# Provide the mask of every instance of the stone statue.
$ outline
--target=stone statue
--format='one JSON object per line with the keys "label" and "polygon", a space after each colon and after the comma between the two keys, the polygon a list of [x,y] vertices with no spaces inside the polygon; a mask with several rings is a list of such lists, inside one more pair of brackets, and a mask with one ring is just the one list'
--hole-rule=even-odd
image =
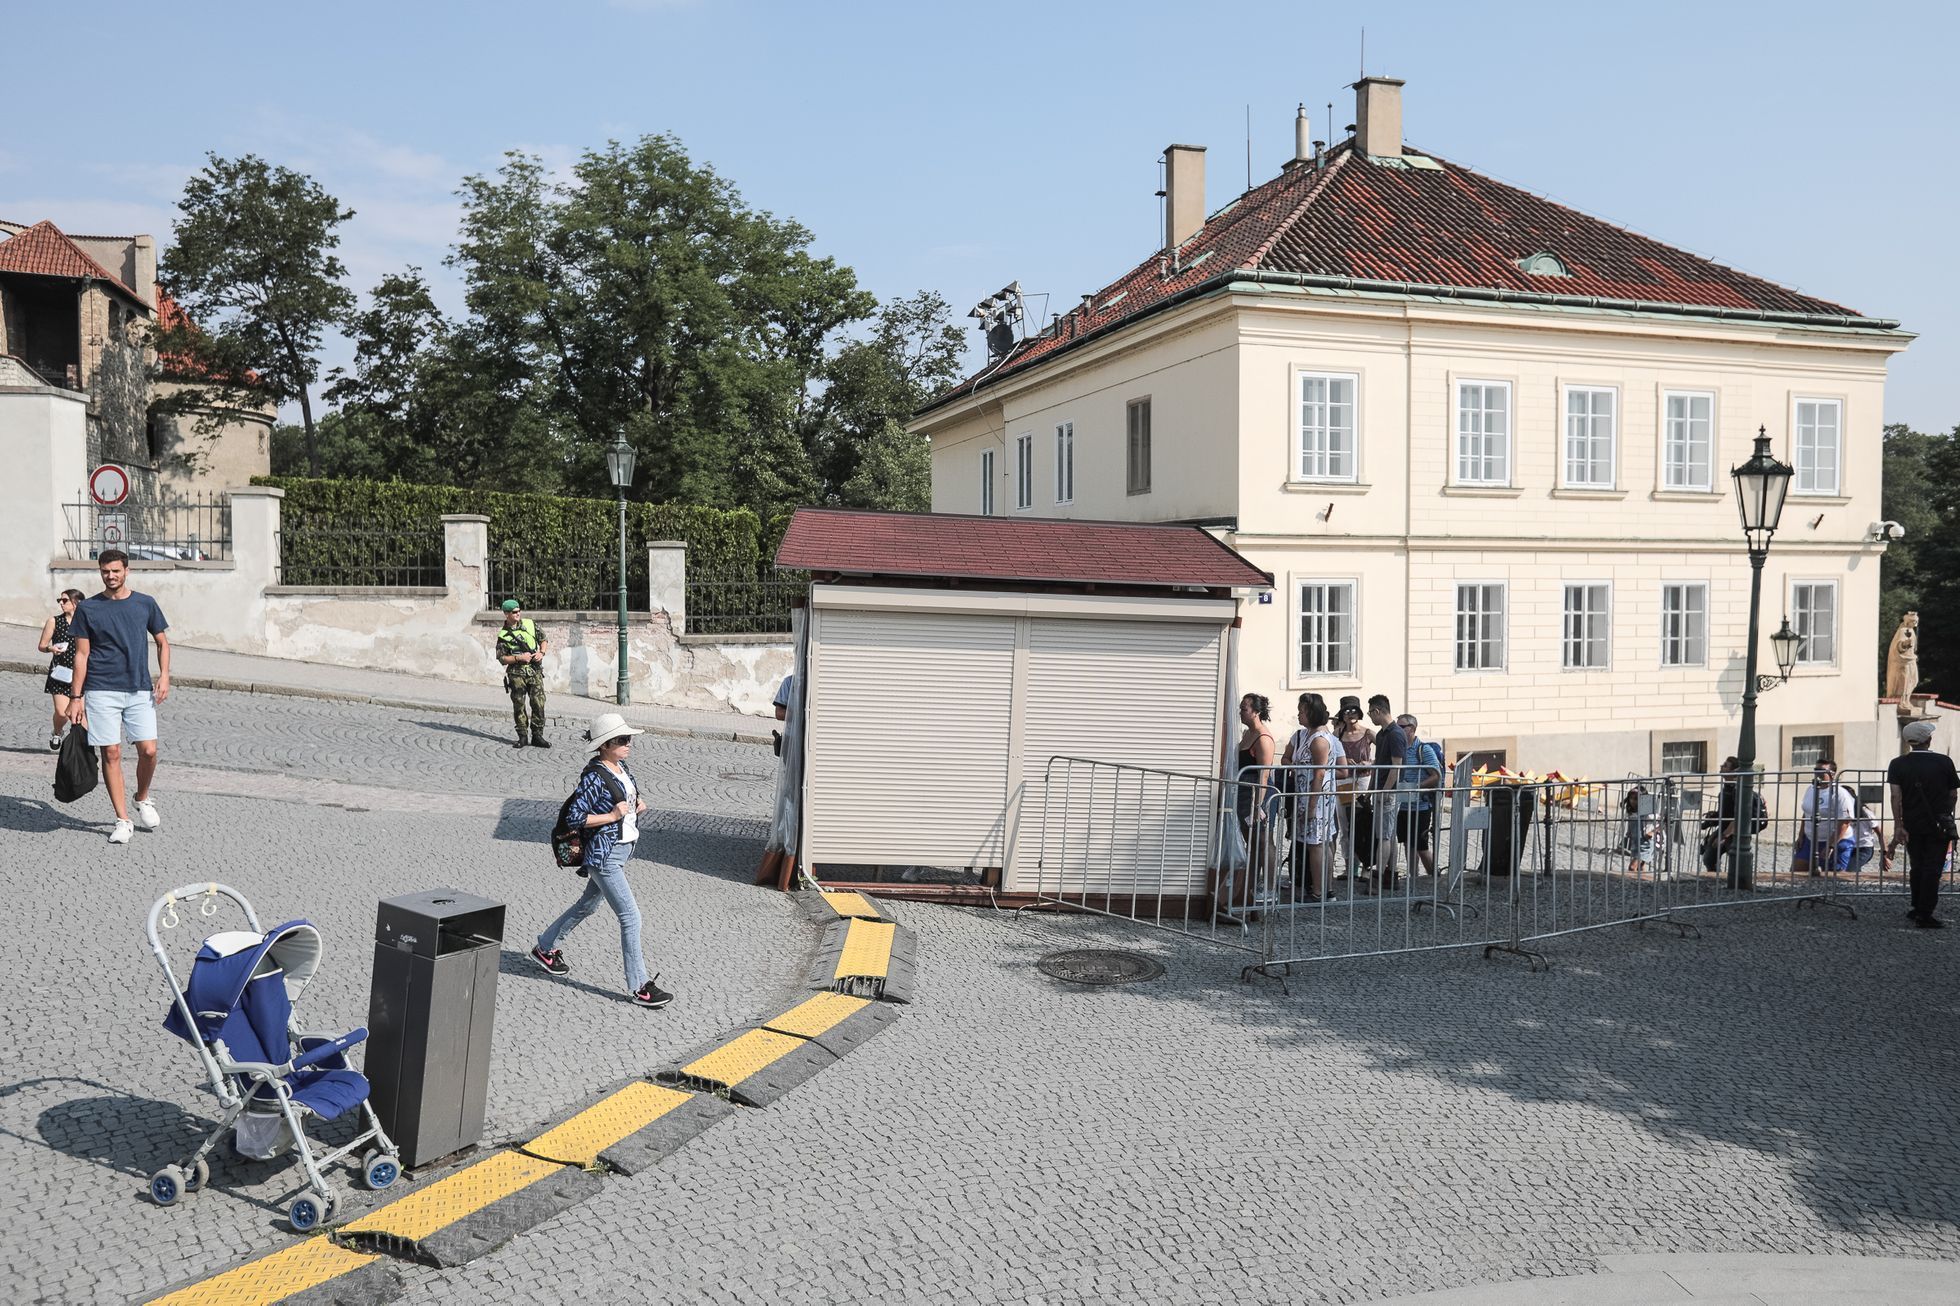
{"label": "stone statue", "polygon": [[1891,640],[1888,651],[1885,697],[1898,699],[1898,715],[1907,716],[1913,714],[1911,696],[1919,683],[1918,658],[1918,615],[1916,611],[1907,611]]}

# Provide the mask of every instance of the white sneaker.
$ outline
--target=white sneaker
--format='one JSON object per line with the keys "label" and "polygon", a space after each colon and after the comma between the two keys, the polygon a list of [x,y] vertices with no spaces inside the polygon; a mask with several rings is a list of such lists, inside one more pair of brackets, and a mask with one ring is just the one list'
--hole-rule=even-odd
{"label": "white sneaker", "polygon": [[108,842],[116,844],[126,844],[130,842],[133,831],[133,825],[129,820],[120,819],[115,822],[114,827],[108,837]]}
{"label": "white sneaker", "polygon": [[135,822],[146,831],[156,831],[160,826],[160,818],[153,801],[139,799],[134,801]]}

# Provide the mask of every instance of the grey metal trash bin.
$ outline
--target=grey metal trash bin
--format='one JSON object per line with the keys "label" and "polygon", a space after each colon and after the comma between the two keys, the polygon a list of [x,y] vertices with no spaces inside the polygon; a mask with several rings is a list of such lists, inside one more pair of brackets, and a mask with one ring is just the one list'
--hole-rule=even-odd
{"label": "grey metal trash bin", "polygon": [[381,901],[377,914],[365,1072],[372,1085],[372,1102],[385,1128],[401,1149],[402,1165],[411,1168],[454,1153],[480,1140],[485,1112],[496,989],[506,909],[502,903],[453,889],[436,889]]}

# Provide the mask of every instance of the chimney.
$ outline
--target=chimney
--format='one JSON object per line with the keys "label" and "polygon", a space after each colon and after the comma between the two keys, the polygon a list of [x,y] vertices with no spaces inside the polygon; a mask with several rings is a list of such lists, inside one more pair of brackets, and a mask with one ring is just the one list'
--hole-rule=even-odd
{"label": "chimney", "polygon": [[1298,108],[1295,125],[1295,152],[1292,162],[1297,165],[1312,160],[1314,153],[1309,118],[1301,102]]}
{"label": "chimney", "polygon": [[1371,157],[1399,158],[1403,155],[1401,91],[1405,81],[1384,77],[1365,77],[1353,85],[1356,95],[1356,143],[1361,152]]}
{"label": "chimney", "polygon": [[1165,210],[1166,229],[1165,239],[1166,251],[1173,252],[1202,228],[1205,218],[1205,147],[1172,144],[1163,152],[1166,171]]}
{"label": "chimney", "polygon": [[148,235],[138,235],[133,238],[134,251],[133,268],[135,283],[131,288],[136,295],[154,311],[157,303],[156,281],[157,275],[157,258],[154,238]]}

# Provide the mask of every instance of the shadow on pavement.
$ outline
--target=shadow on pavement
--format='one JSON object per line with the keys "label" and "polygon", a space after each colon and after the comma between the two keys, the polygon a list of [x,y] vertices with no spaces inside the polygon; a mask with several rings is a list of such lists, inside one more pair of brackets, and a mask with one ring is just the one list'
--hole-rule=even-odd
{"label": "shadow on pavement", "polygon": [[514,732],[497,733],[448,721],[402,719],[402,724],[491,741],[513,751]]}
{"label": "shadow on pavement", "polygon": [[[1241,1024],[1304,1058],[1362,1059],[1378,1073],[1426,1078],[1438,1103],[1497,1093],[1564,1121],[1547,1136],[1553,1150],[1574,1106],[1613,1113],[1671,1149],[1707,1156],[1712,1142],[1769,1157],[1787,1172],[1791,1192],[1829,1228],[1864,1237],[1898,1237],[1902,1225],[1960,1226],[1960,1135],[1950,1129],[1950,1089],[1960,1065],[1952,1029],[1960,1008],[1960,968],[1946,938],[1906,930],[1897,900],[1863,903],[1855,922],[1778,908],[1696,915],[1700,942],[1629,929],[1552,940],[1554,968],[1543,975],[1468,951],[1425,957],[1383,957],[1295,966],[1287,982],[1240,983],[1240,967],[1257,958],[1106,920],[1051,916],[1003,929],[999,969],[1027,975],[1043,953],[1072,947],[1105,947],[1145,952],[1170,966],[1169,976],[1120,990],[1129,999],[1191,1008],[1195,1021]],[[1112,993],[1034,977],[1034,981],[1097,1003]],[[1474,1125],[1458,1122],[1457,1143],[1475,1150],[1485,1141]]]}
{"label": "shadow on pavement", "polygon": [[76,819],[54,803],[0,795],[0,829],[31,833],[47,833],[59,830],[77,830],[99,833],[107,828],[108,822]]}
{"label": "shadow on pavement", "polygon": [[[652,808],[641,819],[641,836],[634,859],[649,860],[740,884],[752,884],[768,830],[768,822],[759,819],[709,815]],[[504,800],[492,836],[497,840],[537,844],[542,865],[550,865],[549,833],[563,801],[517,798]],[[578,877],[570,869],[562,872],[567,883],[575,883]]]}

